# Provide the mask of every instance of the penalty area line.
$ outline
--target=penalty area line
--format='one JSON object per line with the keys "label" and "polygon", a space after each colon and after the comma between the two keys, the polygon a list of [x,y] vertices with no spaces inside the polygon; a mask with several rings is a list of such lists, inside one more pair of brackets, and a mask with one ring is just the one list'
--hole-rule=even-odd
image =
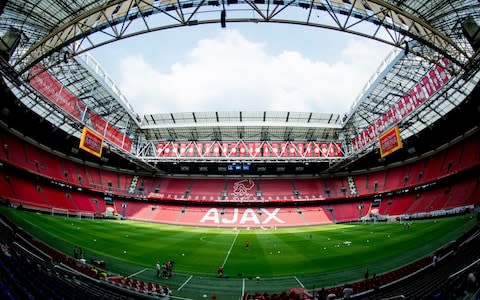
{"label": "penalty area line", "polygon": [[128,276],[126,277],[128,278],[138,275],[148,270],[148,268],[146,268],[144,269],[139,271]]}
{"label": "penalty area line", "polygon": [[294,277],[294,278],[303,289],[304,287],[304,286],[300,280],[295,276]]}
{"label": "penalty area line", "polygon": [[176,290],[179,291],[192,279],[193,275],[190,275],[190,277]]}
{"label": "penalty area line", "polygon": [[224,267],[231,253],[231,251],[234,245],[239,234],[240,230],[238,230],[234,239],[229,249],[222,265],[222,267]]}

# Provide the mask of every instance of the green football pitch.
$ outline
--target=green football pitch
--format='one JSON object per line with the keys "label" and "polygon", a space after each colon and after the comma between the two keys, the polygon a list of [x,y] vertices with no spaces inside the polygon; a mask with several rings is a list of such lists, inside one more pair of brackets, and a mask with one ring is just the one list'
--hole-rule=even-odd
{"label": "green football pitch", "polygon": [[[330,286],[361,279],[367,267],[370,274],[386,272],[427,255],[463,234],[476,224],[476,220],[469,215],[425,221],[414,221],[409,229],[398,223],[362,224],[345,224],[275,229],[242,229],[238,230],[230,229],[176,226],[132,221],[100,220],[81,220],[75,217],[66,218],[3,208],[0,211],[32,235],[68,255],[73,255],[73,246],[83,247],[86,260],[94,257],[105,261],[109,272],[169,285],[176,298],[201,299],[216,293],[219,299],[238,299],[243,291],[279,292],[301,286],[308,288]],[[161,263],[168,260],[174,260],[174,274],[169,280],[156,278],[154,267],[157,261]],[[216,278],[217,266],[225,267],[225,277]],[[248,250],[246,246],[247,241],[250,245]]]}

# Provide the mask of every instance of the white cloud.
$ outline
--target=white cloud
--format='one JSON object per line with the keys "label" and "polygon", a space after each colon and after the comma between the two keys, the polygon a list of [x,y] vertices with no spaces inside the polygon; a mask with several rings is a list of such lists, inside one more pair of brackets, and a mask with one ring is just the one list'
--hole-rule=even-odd
{"label": "white cloud", "polygon": [[361,89],[387,53],[388,47],[365,39],[358,40],[352,38],[345,49],[340,49],[340,59],[334,62],[314,61],[305,57],[300,52],[284,51],[275,56],[267,53],[265,44],[251,42],[235,30],[223,30],[214,38],[200,40],[183,61],[174,63],[169,70],[160,70],[149,64],[141,54],[126,56],[121,62],[121,81],[119,85],[131,103],[139,113],[242,110],[279,110],[345,113]]}

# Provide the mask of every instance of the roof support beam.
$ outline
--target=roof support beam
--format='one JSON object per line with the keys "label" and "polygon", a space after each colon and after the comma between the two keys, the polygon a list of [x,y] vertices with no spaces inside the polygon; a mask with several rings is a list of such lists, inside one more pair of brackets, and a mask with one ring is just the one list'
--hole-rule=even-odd
{"label": "roof support beam", "polygon": [[[269,4],[258,4],[251,0],[241,0],[236,4],[231,4],[226,9],[233,11],[236,17],[228,20],[230,22],[273,22],[313,26],[341,31],[364,36],[402,48],[406,46],[405,41],[413,39],[433,51],[428,52],[423,49],[410,49],[410,52],[435,62],[442,56],[448,58],[459,66],[464,66],[473,54],[426,21],[401,9],[383,0],[375,0],[355,1],[353,5],[348,6],[342,1],[332,0],[324,3],[317,0],[313,0],[308,5],[310,9],[303,19],[289,14],[285,9],[290,6],[305,7],[305,1],[293,0],[283,4],[278,4],[272,11]],[[22,49],[14,63],[16,70],[23,74],[36,64],[52,54],[68,47],[74,56],[110,42],[153,31],[162,30],[195,24],[221,23],[220,16],[211,19],[212,14],[203,14],[215,10],[205,1],[168,0],[159,2],[150,0],[115,0],[86,11],[67,23],[59,25],[46,36],[27,49]],[[310,17],[313,9],[326,13],[331,18],[330,23],[315,19],[315,23]],[[374,23],[377,27],[374,33],[365,32],[358,25],[364,22]],[[96,32],[105,35],[96,42],[88,37]],[[151,21],[154,15],[162,17],[162,22]],[[385,30],[386,35],[377,35],[380,29]],[[138,20],[142,26],[130,26]],[[257,16],[252,19],[252,12]],[[245,10],[245,4],[250,8]],[[177,16],[171,13],[173,9]]]}

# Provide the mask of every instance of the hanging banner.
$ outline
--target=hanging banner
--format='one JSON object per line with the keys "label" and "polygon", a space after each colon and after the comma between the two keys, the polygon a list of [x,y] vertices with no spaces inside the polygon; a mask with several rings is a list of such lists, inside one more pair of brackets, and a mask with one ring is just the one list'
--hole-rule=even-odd
{"label": "hanging banner", "polygon": [[103,143],[103,137],[92,130],[84,126],[83,131],[81,136],[79,148],[88,152],[98,157],[101,157],[102,153]]}
{"label": "hanging banner", "polygon": [[375,140],[384,129],[396,124],[405,118],[429,99],[434,94],[450,81],[449,80],[453,77],[448,71],[451,62],[448,59],[444,58],[441,63],[436,65],[414,86],[402,97],[397,100],[394,104],[385,111],[385,113],[376,120],[372,120],[372,124],[368,127],[364,129],[353,138],[352,143],[353,150],[357,151],[361,150]]}
{"label": "hanging banner", "polygon": [[[32,69],[31,76],[29,80],[30,85],[45,97],[49,101],[76,119],[82,122],[82,113],[87,110],[87,105],[80,100],[72,93],[59,81],[51,74],[47,71],[42,69],[39,65],[35,65]],[[130,153],[132,146],[132,140],[126,135],[110,124],[102,117],[93,111],[88,109],[87,115],[89,116],[91,123],[91,127],[98,132],[102,134],[105,138],[126,151]]]}
{"label": "hanging banner", "polygon": [[384,157],[399,149],[401,149],[403,146],[398,126],[395,126],[388,130],[379,137],[380,151],[381,157]]}

